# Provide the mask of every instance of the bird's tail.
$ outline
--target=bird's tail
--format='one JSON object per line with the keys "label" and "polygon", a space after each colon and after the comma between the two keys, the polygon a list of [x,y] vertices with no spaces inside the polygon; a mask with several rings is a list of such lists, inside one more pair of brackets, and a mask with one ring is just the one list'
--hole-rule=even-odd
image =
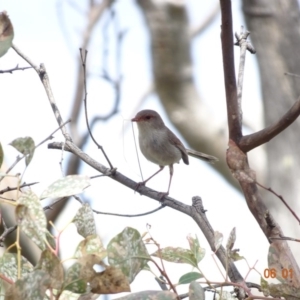
{"label": "bird's tail", "polygon": [[204,153],[189,149],[186,149],[186,150],[188,154],[189,155],[196,158],[203,160],[210,163],[214,163],[219,160],[215,157]]}

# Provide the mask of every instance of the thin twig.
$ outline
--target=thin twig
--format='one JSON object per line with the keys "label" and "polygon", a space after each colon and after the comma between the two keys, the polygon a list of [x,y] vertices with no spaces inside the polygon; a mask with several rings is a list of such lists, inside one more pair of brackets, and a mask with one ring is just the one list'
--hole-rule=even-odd
{"label": "thin twig", "polygon": [[16,53],[31,65],[35,70],[37,73],[43,85],[49,100],[50,104],[62,133],[67,140],[71,139],[64,125],[67,122],[63,122],[63,120],[56,104],[54,96],[52,92],[51,85],[50,87],[49,77],[46,71],[45,65],[41,63],[39,68],[36,64],[35,64],[13,44],[12,48],[16,51]]}
{"label": "thin twig", "polygon": [[22,71],[27,69],[31,69],[33,67],[29,66],[31,67],[22,67],[22,68],[17,65],[16,67],[11,69],[5,70],[0,70],[0,74],[6,73],[10,73],[11,74],[15,71],[17,71],[22,70]]}
{"label": "thin twig", "polygon": [[46,138],[39,143],[35,148],[39,147],[41,145],[47,141],[50,140],[54,138],[53,135],[59,130],[67,124],[71,122],[71,119],[68,120],[63,123],[55,130]]}
{"label": "thin twig", "polygon": [[[146,213],[134,214],[121,214],[105,212],[98,211],[94,209],[92,209],[93,212],[97,214],[109,215],[121,217],[138,217],[148,215],[160,210],[166,206],[162,204],[161,206],[151,211],[145,212]],[[74,195],[73,197],[82,204],[83,204],[83,202],[78,196]],[[57,203],[55,201],[55,203],[51,205],[51,206]]]}
{"label": "thin twig", "polygon": [[68,197],[63,197],[57,200],[51,204],[43,207],[43,209],[44,211],[51,210],[54,205],[64,200],[68,199]]}
{"label": "thin twig", "polygon": [[17,226],[18,225],[12,226],[8,228],[3,217],[1,215],[2,226],[3,224],[4,231],[0,237],[0,246],[3,247],[3,244],[7,236],[12,232],[16,230]]}
{"label": "thin twig", "polygon": [[16,230],[17,226],[17,225],[13,226],[12,226],[8,228],[5,228],[5,229],[1,236],[0,237],[0,247],[3,247],[3,244],[5,240],[8,235]]}
{"label": "thin twig", "polygon": [[161,206],[155,209],[144,213],[136,214],[121,214],[113,213],[103,212],[92,209],[94,213],[95,212],[97,214],[109,215],[121,217],[138,217],[148,215],[160,210],[166,207],[164,206],[166,205],[161,205]]}
{"label": "thin twig", "polygon": [[235,44],[240,46],[240,58],[238,75],[237,92],[237,98],[239,113],[238,115],[240,119],[240,123],[242,123],[242,92],[243,86],[244,72],[246,56],[247,46],[247,39],[250,33],[247,30],[245,33],[242,25],[240,34],[239,36],[236,32],[235,36],[237,41]]}
{"label": "thin twig", "polygon": [[[178,297],[178,294],[175,287],[172,283],[168,276],[167,272],[166,272],[162,256],[161,247],[160,249],[160,244],[156,242],[156,241],[152,236],[150,232],[148,231],[149,236],[150,234],[151,239],[156,246],[158,250],[158,254],[161,262],[162,270],[159,268],[161,275],[166,279],[170,286],[176,294]],[[155,264],[158,268],[158,264],[155,263]]]}
{"label": "thin twig", "polygon": [[0,194],[3,194],[7,192],[13,191],[18,189],[18,190],[24,187],[31,186],[36,184],[39,182],[35,182],[31,183],[24,183],[18,187],[12,187],[14,188],[8,187],[2,190],[0,190]]}
{"label": "thin twig", "polygon": [[154,259],[150,259],[149,261],[151,261],[157,268],[163,277],[166,278],[167,281],[170,287],[174,292],[177,296],[178,297],[179,297],[175,286],[172,283],[164,269],[161,269],[159,265],[158,265]]}
{"label": "thin twig", "polygon": [[297,239],[289,237],[281,236],[283,237],[272,237],[268,238],[272,241],[275,240],[286,240],[291,241],[300,242],[300,239]]}
{"label": "thin twig", "polygon": [[266,187],[256,181],[256,184],[262,188],[270,192],[280,199],[283,203],[296,219],[300,225],[300,219],[297,215],[284,199],[281,195],[277,194],[273,189],[269,187],[269,188]]}
{"label": "thin twig", "polygon": [[97,142],[92,133],[90,128],[88,120],[87,105],[87,93],[86,74],[86,68],[87,50],[80,49],[80,54],[82,65],[83,70],[84,90],[84,99],[85,115],[86,123],[88,131],[93,141],[102,152],[105,158],[109,165],[111,170],[113,170],[114,169],[106,153],[101,145]]}
{"label": "thin twig", "polygon": [[13,44],[12,47],[18,55],[24,59],[31,67],[35,69],[35,70],[38,74],[39,76],[39,70],[38,66],[35,63],[34,64],[32,60],[23,53],[22,53],[20,49],[17,48],[19,47],[15,47],[17,46]]}

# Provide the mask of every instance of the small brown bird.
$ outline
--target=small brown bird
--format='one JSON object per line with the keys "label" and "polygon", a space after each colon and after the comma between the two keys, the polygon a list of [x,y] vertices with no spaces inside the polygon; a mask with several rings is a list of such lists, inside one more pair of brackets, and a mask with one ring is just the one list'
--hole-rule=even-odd
{"label": "small brown bird", "polygon": [[150,161],[158,165],[160,169],[146,180],[138,184],[140,185],[144,185],[157,174],[162,171],[164,167],[168,165],[170,170],[170,176],[168,190],[166,193],[162,193],[162,198],[169,194],[171,182],[173,174],[173,164],[178,163],[182,159],[187,166],[189,162],[188,154],[208,162],[212,163],[218,160],[216,157],[192,150],[186,149],[182,143],[170,129],[166,127],[161,117],[156,111],[150,110],[142,110],[130,121],[137,123],[139,134],[139,143],[140,149],[144,156]]}
{"label": "small brown bird", "polygon": [[12,41],[14,36],[14,32],[12,24],[10,20],[6,11],[2,11],[4,12],[0,12],[0,57],[2,57],[9,49],[12,45]]}

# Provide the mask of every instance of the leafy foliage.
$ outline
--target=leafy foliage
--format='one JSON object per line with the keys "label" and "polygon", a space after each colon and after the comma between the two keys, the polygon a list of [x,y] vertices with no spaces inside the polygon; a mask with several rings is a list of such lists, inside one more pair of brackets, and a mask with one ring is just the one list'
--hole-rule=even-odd
{"label": "leafy foliage", "polygon": [[123,231],[110,241],[107,248],[108,254],[108,260],[110,264],[120,268],[124,274],[128,277],[130,284],[136,276],[147,264],[148,260],[150,260],[150,257],[140,235],[138,231],[132,228],[127,227]]}
{"label": "leafy foliage", "polygon": [[42,250],[45,250],[45,234],[47,230],[46,227],[47,223],[45,214],[41,205],[40,199],[30,190],[24,192],[18,200],[17,203],[19,203],[15,211],[17,223],[25,234]]}
{"label": "leafy foliage", "polygon": [[42,194],[40,198],[42,199],[47,198],[51,198],[66,197],[81,193],[82,193],[84,189],[88,187],[90,185],[90,181],[88,176],[80,175],[70,175],[56,181],[47,188]]}
{"label": "leafy foliage", "polygon": [[[89,177],[72,175],[59,180],[49,186],[39,198],[32,190],[25,190],[15,203],[15,212],[18,229],[24,232],[42,251],[40,258],[35,268],[23,257],[19,254],[5,253],[0,260],[0,271],[7,280],[2,282],[1,290],[5,295],[5,299],[45,299],[51,289],[54,299],[78,299],[75,295],[98,294],[111,294],[130,291],[130,284],[142,270],[150,270],[148,263],[155,257],[177,263],[187,263],[196,268],[205,255],[205,250],[201,248],[197,237],[188,236],[189,249],[168,247],[159,249],[151,256],[141,235],[136,229],[128,227],[111,239],[106,250],[97,234],[93,212],[89,205],[85,203],[79,208],[72,221],[75,225],[78,233],[83,238],[74,251],[74,263],[65,270],[61,261],[57,255],[57,245],[56,238],[51,235],[47,228],[47,220],[40,201],[46,197],[65,197],[75,193],[82,192],[89,184]],[[145,291],[140,293],[130,294],[119,299],[176,299],[177,295],[169,291]],[[198,295],[200,288],[193,282],[203,276],[198,272],[190,272],[180,277],[178,284],[185,284],[190,283],[190,295]],[[93,267],[100,265],[104,271],[96,272]],[[103,261],[108,258],[109,266]]]}
{"label": "leafy foliage", "polygon": [[9,144],[14,147],[14,148],[25,156],[25,160],[26,166],[28,166],[32,159],[34,154],[35,149],[35,145],[34,140],[30,137],[27,137],[23,138],[18,138],[14,140]]}

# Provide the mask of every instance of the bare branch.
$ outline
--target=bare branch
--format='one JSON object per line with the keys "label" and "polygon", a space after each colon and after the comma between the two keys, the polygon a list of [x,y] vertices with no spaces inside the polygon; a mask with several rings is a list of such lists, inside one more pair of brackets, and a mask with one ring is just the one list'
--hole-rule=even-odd
{"label": "bare branch", "polygon": [[22,71],[27,69],[31,69],[33,67],[20,67],[17,65],[16,67],[11,69],[5,70],[0,70],[0,74],[7,73],[11,73],[11,74],[15,71],[17,71],[22,70]]}
{"label": "bare branch", "polygon": [[235,45],[238,45],[240,48],[240,59],[238,76],[237,93],[237,101],[239,109],[239,118],[240,118],[239,122],[242,124],[243,120],[242,119],[242,110],[241,106],[242,102],[242,91],[243,85],[244,73],[246,57],[246,51],[248,50],[251,52],[253,48],[251,44],[247,41],[247,39],[250,34],[250,32],[246,31],[244,33],[244,29],[242,25],[241,30],[239,36],[236,32],[235,36],[237,41],[236,41]]}
{"label": "bare branch", "polygon": [[25,187],[30,186],[37,184],[38,184],[38,182],[34,182],[32,183],[27,183],[29,184],[25,183],[21,184],[20,186],[11,188],[12,187],[8,187],[2,190],[0,190],[0,195],[8,192],[16,190],[20,190],[20,189]]}
{"label": "bare branch", "polygon": [[227,112],[227,117],[229,132],[229,138],[236,142],[238,142],[242,136],[242,126],[241,122],[240,109],[237,100],[237,90],[235,72],[234,62],[233,43],[234,45],[233,39],[232,16],[230,1],[220,1],[221,8],[222,22],[221,33],[222,49],[223,61],[224,77],[226,94]]}
{"label": "bare branch", "polygon": [[70,137],[66,130],[63,120],[56,104],[55,100],[50,84],[48,75],[45,68],[44,64],[41,64],[39,69],[27,56],[25,56],[14,44],[12,47],[20,57],[21,57],[26,61],[34,68],[41,80],[47,95],[54,114],[62,133],[66,139],[70,139]]}
{"label": "bare branch", "polygon": [[256,183],[257,185],[266,190],[270,192],[280,199],[287,208],[295,218],[298,222],[299,226],[300,224],[300,219],[294,211],[288,204],[281,195],[278,194],[271,188],[270,187],[268,188],[261,184],[257,182]]}
{"label": "bare branch", "polygon": [[300,97],[294,104],[288,112],[279,120],[274,124],[264,129],[252,134],[244,136],[240,139],[239,145],[242,151],[248,152],[257,147],[261,145],[266,143],[276,136],[284,130],[296,120],[300,114]]}
{"label": "bare branch", "polygon": [[84,101],[85,115],[86,123],[89,134],[91,137],[93,141],[102,152],[111,169],[113,169],[113,166],[110,161],[105,151],[104,150],[103,146],[102,146],[97,142],[92,133],[90,128],[88,120],[87,107],[87,95],[86,76],[86,63],[87,53],[88,53],[85,49],[84,53],[82,49],[80,49],[80,54],[83,70],[84,89]]}

